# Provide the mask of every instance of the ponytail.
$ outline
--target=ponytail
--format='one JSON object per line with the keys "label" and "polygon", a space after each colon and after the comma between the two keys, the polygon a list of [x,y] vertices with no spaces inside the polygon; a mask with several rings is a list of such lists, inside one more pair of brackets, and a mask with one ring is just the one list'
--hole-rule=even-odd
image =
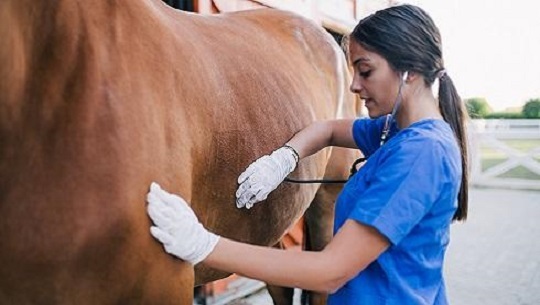
{"label": "ponytail", "polygon": [[459,145],[461,153],[462,167],[462,179],[458,197],[458,207],[453,217],[453,220],[463,221],[467,219],[468,201],[468,182],[469,176],[467,136],[465,122],[468,117],[465,107],[457,92],[452,80],[446,73],[442,73],[439,78],[439,107],[444,120],[450,125],[455,135]]}

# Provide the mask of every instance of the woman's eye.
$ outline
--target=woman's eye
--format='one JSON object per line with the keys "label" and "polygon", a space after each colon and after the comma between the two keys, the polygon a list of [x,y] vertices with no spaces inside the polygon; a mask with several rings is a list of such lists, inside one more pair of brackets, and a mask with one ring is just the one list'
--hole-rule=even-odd
{"label": "woman's eye", "polygon": [[364,78],[368,78],[370,75],[372,71],[373,70],[368,70],[366,71],[361,71],[360,70],[359,75]]}

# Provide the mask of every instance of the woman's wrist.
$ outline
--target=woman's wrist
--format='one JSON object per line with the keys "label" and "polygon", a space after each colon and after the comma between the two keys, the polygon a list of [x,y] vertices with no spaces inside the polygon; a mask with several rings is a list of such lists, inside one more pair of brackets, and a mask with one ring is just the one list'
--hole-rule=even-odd
{"label": "woman's wrist", "polygon": [[297,164],[299,162],[300,158],[299,154],[294,147],[293,147],[288,143],[287,143],[282,147],[289,149],[291,151],[294,158]]}

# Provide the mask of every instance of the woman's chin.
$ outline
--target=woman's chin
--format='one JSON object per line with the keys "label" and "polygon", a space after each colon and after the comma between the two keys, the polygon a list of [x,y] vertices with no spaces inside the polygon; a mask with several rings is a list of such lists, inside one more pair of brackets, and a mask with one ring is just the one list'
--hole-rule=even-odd
{"label": "woman's chin", "polygon": [[376,118],[380,117],[384,115],[383,113],[375,109],[366,108],[368,109],[368,116],[373,119]]}

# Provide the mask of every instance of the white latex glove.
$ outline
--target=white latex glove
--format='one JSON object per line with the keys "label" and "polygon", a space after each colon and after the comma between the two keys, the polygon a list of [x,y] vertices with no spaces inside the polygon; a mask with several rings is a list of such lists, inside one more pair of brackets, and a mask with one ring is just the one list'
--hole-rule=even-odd
{"label": "white latex glove", "polygon": [[246,207],[248,210],[256,203],[266,199],[270,192],[276,189],[291,172],[295,169],[298,162],[298,155],[292,147],[286,145],[269,154],[258,159],[247,167],[247,168],[238,178],[239,187],[236,193],[236,203],[238,208]]}
{"label": "white latex glove", "polygon": [[190,206],[181,197],[169,193],[161,188],[157,183],[153,182],[147,195],[147,211],[154,224],[150,229],[151,234],[162,243],[166,252],[173,255],[194,265],[205,259],[213,250],[220,237],[206,230],[200,222]]}

